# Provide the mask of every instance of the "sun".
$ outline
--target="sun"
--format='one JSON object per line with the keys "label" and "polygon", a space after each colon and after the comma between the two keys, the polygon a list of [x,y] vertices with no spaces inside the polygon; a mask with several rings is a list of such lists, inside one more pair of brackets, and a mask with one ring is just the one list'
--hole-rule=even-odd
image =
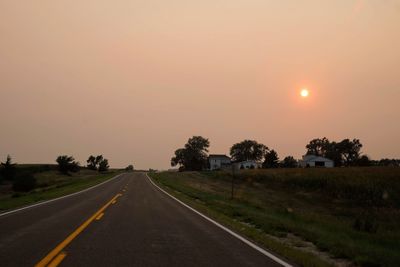
{"label": "sun", "polygon": [[309,90],[305,88],[301,90],[300,95],[304,98],[308,97],[309,95]]}

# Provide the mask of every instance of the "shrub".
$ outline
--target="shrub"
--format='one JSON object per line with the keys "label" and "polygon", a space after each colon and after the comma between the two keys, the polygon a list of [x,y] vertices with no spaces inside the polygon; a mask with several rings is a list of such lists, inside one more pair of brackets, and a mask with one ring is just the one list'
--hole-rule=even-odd
{"label": "shrub", "polygon": [[36,178],[31,174],[22,174],[24,175],[17,176],[13,183],[13,190],[19,192],[28,192],[34,189],[36,185]]}

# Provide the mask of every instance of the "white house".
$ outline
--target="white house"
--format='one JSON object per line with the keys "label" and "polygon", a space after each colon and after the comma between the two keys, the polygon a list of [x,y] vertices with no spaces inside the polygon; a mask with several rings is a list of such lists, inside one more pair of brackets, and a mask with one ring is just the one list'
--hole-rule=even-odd
{"label": "white house", "polygon": [[330,160],[330,159],[319,156],[311,155],[305,155],[302,160],[299,161],[299,165],[302,167],[321,167],[330,168],[334,167],[334,161]]}
{"label": "white house", "polygon": [[216,170],[228,167],[231,165],[231,158],[225,155],[219,155],[215,154],[213,155],[209,155],[209,162],[210,170]]}

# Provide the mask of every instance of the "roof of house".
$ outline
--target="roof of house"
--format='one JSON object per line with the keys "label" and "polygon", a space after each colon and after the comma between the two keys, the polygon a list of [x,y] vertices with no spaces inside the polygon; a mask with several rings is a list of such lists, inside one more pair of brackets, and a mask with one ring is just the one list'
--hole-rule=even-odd
{"label": "roof of house", "polygon": [[323,157],[314,155],[306,155],[304,156],[303,157],[303,161],[309,162],[311,161],[315,162],[313,161],[321,161],[328,162],[326,161],[333,162],[333,160]]}

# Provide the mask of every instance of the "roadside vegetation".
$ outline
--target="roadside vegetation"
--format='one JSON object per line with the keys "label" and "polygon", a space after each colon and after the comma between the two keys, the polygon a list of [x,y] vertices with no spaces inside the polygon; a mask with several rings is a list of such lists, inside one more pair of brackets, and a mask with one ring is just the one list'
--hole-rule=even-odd
{"label": "roadside vegetation", "polygon": [[134,170],[134,166],[132,165],[128,165],[125,169],[125,171],[129,172],[133,172]]}
{"label": "roadside vegetation", "polygon": [[0,172],[0,212],[3,211],[58,197],[85,189],[102,182],[122,172],[121,170],[109,170],[108,160],[100,156],[96,168],[81,167],[79,163],[71,156],[63,155],[56,158],[57,164],[15,164],[10,156],[7,157],[6,161],[1,163]]}
{"label": "roadside vegetation", "polygon": [[[400,259],[400,168],[392,167],[353,167],[349,168],[316,169],[310,168],[292,168],[245,170],[237,171],[234,176],[231,172],[218,171],[208,172],[173,172],[151,173],[151,177],[159,184],[175,196],[263,246],[303,266],[326,266],[330,265],[345,266],[351,265],[368,266],[398,266]],[[234,182],[234,196],[231,200],[232,178]]]}

